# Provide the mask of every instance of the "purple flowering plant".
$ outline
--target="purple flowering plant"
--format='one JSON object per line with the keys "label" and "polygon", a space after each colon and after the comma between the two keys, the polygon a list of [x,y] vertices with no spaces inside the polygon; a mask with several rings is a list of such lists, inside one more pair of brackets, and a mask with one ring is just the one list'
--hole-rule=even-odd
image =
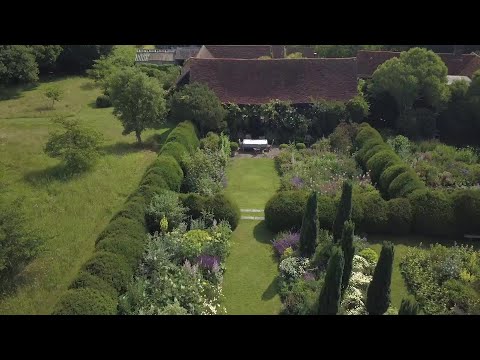
{"label": "purple flowering plant", "polygon": [[286,249],[290,247],[294,250],[297,249],[300,238],[300,234],[297,232],[283,232],[278,234],[276,238],[273,241],[273,246],[276,252],[279,256],[282,256]]}

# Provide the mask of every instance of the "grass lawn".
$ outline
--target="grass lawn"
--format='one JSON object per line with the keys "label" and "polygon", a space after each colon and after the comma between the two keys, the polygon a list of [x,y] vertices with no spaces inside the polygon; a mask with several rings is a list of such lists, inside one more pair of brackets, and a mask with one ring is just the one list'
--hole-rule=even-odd
{"label": "grass lawn", "polygon": [[368,236],[369,243],[371,243],[373,248],[379,255],[381,250],[381,243],[384,241],[390,241],[395,244],[394,267],[392,277],[391,291],[392,303],[394,307],[399,308],[402,299],[408,296],[408,291],[400,271],[400,264],[409,248],[417,246],[422,242],[422,246],[427,247],[431,244],[439,243],[446,246],[450,246],[454,244],[455,240],[459,244],[465,244],[474,245],[475,248],[479,248],[480,244],[466,241],[462,239],[446,239],[426,237],[413,235],[409,236],[376,235],[375,235]]}
{"label": "grass lawn", "polygon": [[[225,304],[228,314],[278,314],[281,308],[281,303],[278,293],[278,265],[270,242],[273,235],[266,227],[264,221],[241,220],[233,235],[231,252],[226,262],[227,269],[224,278],[224,286]],[[279,179],[272,159],[238,158],[233,160],[228,169],[228,183],[227,192],[243,209],[264,209],[265,203],[275,192],[279,185]]]}
{"label": "grass lawn", "polygon": [[[48,102],[43,96],[44,83],[30,90],[10,95],[10,99],[0,101],[0,201],[8,201],[23,197],[23,206],[29,221],[28,225],[46,240],[41,253],[20,275],[16,292],[0,297],[0,314],[48,314],[77,273],[80,267],[92,254],[96,237],[104,228],[113,214],[119,209],[126,198],[137,186],[146,168],[156,157],[156,153],[146,147],[140,148],[134,145],[135,135],[122,136],[122,125],[112,114],[112,109],[96,109],[93,104],[100,91],[87,78],[74,77],[55,81],[65,91],[65,97],[52,110],[45,107]],[[61,177],[61,167],[58,160],[50,158],[43,153],[43,148],[49,132],[54,126],[49,119],[59,113],[75,116],[87,126],[100,131],[104,137],[104,154],[93,171],[68,180]],[[150,130],[143,135],[146,139],[156,133],[166,133],[167,128],[156,132]]]}

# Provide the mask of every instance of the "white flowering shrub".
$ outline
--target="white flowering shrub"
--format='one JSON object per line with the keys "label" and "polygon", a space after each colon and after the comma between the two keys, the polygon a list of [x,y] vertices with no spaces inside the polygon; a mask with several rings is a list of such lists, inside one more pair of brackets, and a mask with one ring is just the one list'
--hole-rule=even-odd
{"label": "white flowering shrub", "polygon": [[360,272],[353,272],[350,279],[349,285],[353,287],[361,290],[366,291],[368,286],[372,280],[372,276],[366,275]]}
{"label": "white flowering shrub", "polygon": [[282,277],[287,280],[293,280],[299,278],[303,276],[307,270],[310,264],[309,259],[307,258],[294,257],[292,256],[281,261],[279,268],[281,273]]}
{"label": "white flowering shrub", "polygon": [[349,285],[346,290],[341,304],[341,309],[343,314],[348,315],[366,315],[367,313],[366,308],[364,302],[364,295],[361,290],[358,289]]}
{"label": "white flowering shrub", "polygon": [[369,262],[364,258],[358,255],[354,255],[352,263],[352,271],[355,272],[368,273],[370,266]]}

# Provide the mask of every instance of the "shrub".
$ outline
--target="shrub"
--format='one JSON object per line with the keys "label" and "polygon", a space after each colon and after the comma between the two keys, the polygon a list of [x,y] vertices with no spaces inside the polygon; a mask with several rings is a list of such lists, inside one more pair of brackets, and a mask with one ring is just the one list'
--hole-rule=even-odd
{"label": "shrub", "polygon": [[287,144],[283,144],[285,143],[281,144],[280,143],[279,148],[281,150],[286,149],[290,146]]}
{"label": "shrub", "polygon": [[120,294],[126,291],[128,283],[131,279],[133,272],[127,261],[123,256],[105,252],[96,252],[93,256],[83,267],[83,270],[102,279],[113,286]]}
{"label": "shrub", "polygon": [[141,196],[131,196],[123,206],[121,210],[114,216],[112,220],[121,217],[133,220],[145,225],[145,207],[146,207],[144,198]]}
{"label": "shrub", "polygon": [[201,254],[203,249],[207,244],[207,243],[212,241],[212,238],[208,232],[204,230],[190,230],[185,234],[183,239],[181,243],[182,253],[185,257],[191,260],[195,259]]}
{"label": "shrub", "polygon": [[96,249],[99,251],[108,252],[114,254],[120,255],[124,257],[132,268],[135,269],[138,265],[138,264],[144,253],[145,247],[145,241],[133,238],[123,235],[118,235],[116,236],[110,236],[103,239],[97,244]]}
{"label": "shrub", "polygon": [[376,251],[371,248],[366,248],[362,250],[361,250],[358,255],[364,258],[368,261],[369,264],[376,264],[378,260],[378,255]]}
{"label": "shrub", "polygon": [[[363,160],[363,164],[366,166],[367,163],[373,156],[382,151],[391,151],[391,149],[384,143],[378,144],[378,143],[363,152],[357,155],[362,162]],[[378,140],[373,140],[376,141]],[[364,149],[363,147],[362,150]]]}
{"label": "shrub", "polygon": [[181,144],[187,149],[189,153],[192,153],[199,147],[200,141],[197,135],[197,132],[195,126],[192,122],[188,121],[183,121],[176,126],[171,132],[165,141],[165,144],[171,142],[176,142]]}
{"label": "shrub", "polygon": [[[358,151],[356,155],[357,156],[357,160],[363,164],[365,164],[368,159],[365,158],[366,154],[372,149],[377,147],[380,146],[384,147],[386,145],[382,138],[378,138],[374,137],[375,138],[369,138],[364,142],[362,146],[358,148]],[[373,154],[369,155],[373,157]]]}
{"label": "shrub", "polygon": [[155,195],[154,195],[146,210],[146,219],[148,230],[152,233],[156,231],[159,231],[160,221],[163,217],[167,218],[170,229],[176,227],[185,220],[186,214],[186,209],[183,207],[181,202],[177,193],[168,190],[164,190]]}
{"label": "shrub", "polygon": [[368,233],[370,232],[375,233],[382,233],[386,231],[388,222],[387,209],[388,208],[387,203],[380,195],[378,192],[368,192],[370,193],[361,194],[361,198],[363,213],[363,220],[360,225],[360,228],[364,231]]}
{"label": "shrub", "polygon": [[367,168],[370,172],[371,177],[373,182],[378,183],[381,173],[388,167],[400,161],[399,157],[391,150],[384,150],[377,153],[370,158],[367,162]]}
{"label": "shrub", "polygon": [[19,199],[10,204],[1,204],[0,209],[0,290],[5,280],[11,281],[23,268],[27,264],[38,254],[39,247],[43,241],[35,233],[28,229],[28,221],[21,207],[22,201]]}
{"label": "shrub", "polygon": [[212,197],[210,197],[206,200],[206,204],[207,210],[211,211],[214,215],[215,219],[219,221],[223,220],[227,221],[230,225],[232,230],[235,230],[237,226],[241,216],[240,209],[237,203],[230,198],[226,195],[222,193],[218,193]]}
{"label": "shrub", "polygon": [[390,233],[398,235],[405,235],[411,232],[413,214],[412,213],[412,209],[410,203],[407,199],[403,198],[399,198],[395,199],[392,199],[387,202],[387,218],[388,218],[386,230]]}
{"label": "shrub", "polygon": [[399,135],[395,137],[387,140],[388,145],[403,159],[404,159],[410,155],[412,146],[408,138],[402,135]]}
{"label": "shrub", "polygon": [[363,146],[366,141],[372,139],[378,139],[378,140],[383,142],[383,139],[379,132],[366,123],[362,123],[360,127],[356,137],[355,140],[356,143],[359,148]]}
{"label": "shrub", "polygon": [[390,184],[388,190],[388,194],[390,198],[404,197],[416,190],[420,190],[425,188],[425,184],[421,181],[417,174],[413,170],[409,170],[398,175]]}
{"label": "shrub", "polygon": [[415,191],[409,197],[413,212],[413,229],[415,233],[430,235],[447,236],[452,234],[455,230],[454,223],[455,219],[454,214],[454,210],[451,199],[442,191],[435,191],[427,189]]}
{"label": "shrub", "polygon": [[299,150],[306,149],[306,145],[303,143],[297,143],[296,146],[297,150]]}
{"label": "shrub", "polygon": [[171,156],[180,164],[182,159],[188,152],[187,148],[179,142],[175,142],[171,141],[164,144],[161,149],[159,153],[161,155]]}
{"label": "shrub", "polygon": [[103,139],[100,133],[88,128],[81,126],[79,121],[74,119],[68,119],[64,117],[57,117],[52,121],[63,127],[63,132],[54,131],[49,134],[48,140],[44,148],[44,152],[49,156],[53,158],[58,158],[64,161],[66,173],[71,174],[85,171],[93,167],[100,156],[100,148]]}
{"label": "shrub", "polygon": [[281,231],[294,230],[298,230],[301,226],[303,215],[307,201],[308,193],[303,191],[283,191],[281,192],[277,192],[267,203],[265,207],[265,221],[270,230],[276,233]]}
{"label": "shrub", "polygon": [[69,287],[69,289],[91,288],[99,291],[105,294],[108,294],[111,298],[116,300],[119,294],[116,289],[106,282],[100,278],[87,272],[81,271]]}
{"label": "shrub", "polygon": [[[141,182],[141,185],[145,185],[149,184],[152,185],[157,184],[161,182],[156,176],[162,177],[169,189],[173,191],[178,192],[182,183],[183,177],[183,172],[180,166],[176,160],[171,156],[164,155],[160,155],[149,168],[146,172]],[[149,179],[152,175],[157,175],[150,179]]]}
{"label": "shrub", "polygon": [[331,230],[332,228],[335,217],[337,207],[335,201],[332,197],[324,195],[318,195],[318,199],[317,202],[318,206],[319,226],[320,228],[327,229]]}
{"label": "shrub", "polygon": [[101,95],[97,97],[96,102],[96,107],[99,108],[107,108],[112,106],[112,104],[109,96],[107,95]]}
{"label": "shrub", "polygon": [[285,259],[280,263],[279,268],[282,278],[286,280],[291,281],[299,278],[303,276],[308,268],[310,264],[309,264],[309,258],[290,257]]}
{"label": "shrub", "polygon": [[384,169],[384,170],[380,176],[379,183],[380,190],[385,194],[388,194],[388,190],[391,183],[396,177],[402,173],[403,173],[408,171],[412,169],[407,165],[402,163],[396,163]]}
{"label": "shrub", "polygon": [[297,249],[300,239],[300,234],[297,232],[291,232],[282,232],[278,234],[275,238],[273,242],[273,246],[276,252],[280,257],[283,256],[287,249],[290,249],[292,252]]}
{"label": "shrub", "polygon": [[328,264],[324,283],[319,296],[318,314],[323,315],[337,315],[340,306],[341,296],[341,290],[344,262],[343,252],[338,248],[334,248]]}
{"label": "shrub", "polygon": [[236,142],[230,142],[230,148],[231,152],[236,152],[239,148],[239,144]]}
{"label": "shrub", "polygon": [[355,123],[359,123],[367,117],[369,113],[369,105],[363,96],[357,95],[346,103],[346,109],[349,115],[351,120]]}
{"label": "shrub", "polygon": [[67,292],[56,306],[52,314],[55,315],[117,315],[117,299],[114,299],[109,295],[98,290],[90,288],[81,288],[67,291]]}
{"label": "shrub", "polygon": [[180,199],[182,202],[184,207],[188,209],[187,212],[187,216],[191,217],[194,219],[200,218],[202,216],[202,212],[206,210],[206,202],[207,198],[198,194],[194,193],[190,193],[186,194],[180,194]]}
{"label": "shrub", "polygon": [[453,205],[457,232],[460,234],[480,234],[480,190],[457,190],[452,195]]}
{"label": "shrub", "polygon": [[108,236],[126,235],[133,238],[140,239],[144,238],[146,233],[145,228],[143,224],[137,221],[128,218],[122,217],[117,217],[112,220],[97,238],[96,243],[97,243]]}
{"label": "shrub", "polygon": [[220,148],[220,136],[217,134],[213,132],[209,132],[204,138],[200,140],[200,149],[208,149],[213,151],[221,149]]}

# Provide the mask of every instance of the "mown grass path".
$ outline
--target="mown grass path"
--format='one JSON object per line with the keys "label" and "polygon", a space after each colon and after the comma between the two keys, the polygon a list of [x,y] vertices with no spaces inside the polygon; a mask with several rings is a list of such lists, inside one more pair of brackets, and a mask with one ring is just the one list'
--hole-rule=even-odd
{"label": "mown grass path", "polygon": [[[233,234],[231,251],[226,263],[227,268],[224,278],[224,286],[225,304],[228,314],[266,314],[271,315],[278,314],[281,308],[281,304],[277,289],[278,264],[274,257],[271,241],[273,235],[267,228],[264,221],[252,220],[241,220]],[[263,210],[267,201],[275,192],[279,185],[279,178],[274,166],[274,160],[265,158],[238,158],[233,160],[228,169],[228,183],[227,192],[239,205],[241,209],[253,209],[262,210],[261,212],[241,213],[247,216],[263,216]]]}

